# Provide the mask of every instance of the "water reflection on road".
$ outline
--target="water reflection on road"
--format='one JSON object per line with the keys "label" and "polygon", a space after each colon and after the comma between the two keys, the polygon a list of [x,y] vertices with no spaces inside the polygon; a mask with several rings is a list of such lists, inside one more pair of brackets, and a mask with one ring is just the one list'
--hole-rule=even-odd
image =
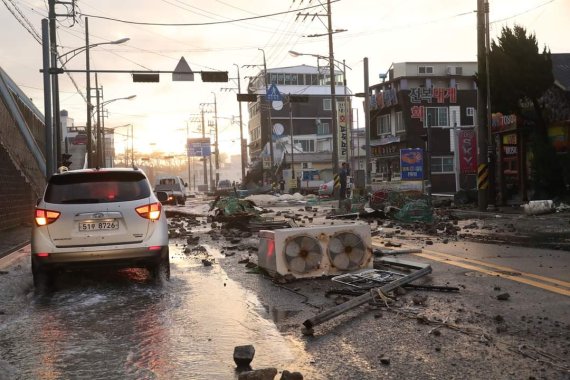
{"label": "water reflection on road", "polygon": [[172,278],[169,283],[154,286],[148,282],[146,271],[132,269],[113,273],[103,272],[66,274],[58,280],[56,291],[46,296],[34,296],[19,318],[0,327],[0,356],[13,366],[19,379],[50,379],[73,378],[104,379],[228,379],[236,377],[233,360],[233,350],[236,345],[253,344],[257,350],[252,366],[258,368],[273,366],[283,368],[298,358],[294,348],[279,334],[272,321],[262,317],[258,312],[263,309],[255,296],[227,277],[220,266],[204,267],[200,261],[189,258],[182,253],[180,246],[171,245]]}

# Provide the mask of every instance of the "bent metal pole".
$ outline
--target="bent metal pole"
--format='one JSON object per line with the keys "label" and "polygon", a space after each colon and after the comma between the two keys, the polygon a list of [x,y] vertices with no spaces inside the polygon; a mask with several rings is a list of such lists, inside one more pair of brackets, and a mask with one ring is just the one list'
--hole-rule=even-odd
{"label": "bent metal pole", "polygon": [[[369,302],[373,297],[374,292],[368,292],[323,312],[303,322],[306,329],[302,332],[308,335],[312,334],[312,328],[338,316],[352,309]],[[432,269],[429,264],[386,258],[381,260],[383,262],[390,265],[399,266],[418,270],[406,276],[375,289],[378,290],[384,294],[424,276],[431,273]]]}

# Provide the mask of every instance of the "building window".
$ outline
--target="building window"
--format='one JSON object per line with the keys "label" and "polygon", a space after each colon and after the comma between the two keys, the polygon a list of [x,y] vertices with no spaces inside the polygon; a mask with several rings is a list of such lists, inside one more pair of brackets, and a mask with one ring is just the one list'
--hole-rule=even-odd
{"label": "building window", "polygon": [[388,115],[382,115],[378,118],[377,119],[377,131],[378,135],[384,135],[391,134],[390,114],[386,114]]}
{"label": "building window", "polygon": [[454,173],[454,167],[453,156],[432,156],[431,159],[431,174],[447,174]]}
{"label": "building window", "polygon": [[315,152],[315,141],[313,140],[308,140],[302,139],[304,140],[299,140],[295,139],[294,142],[295,145],[301,145],[303,152]]}
{"label": "building window", "polygon": [[269,75],[270,79],[270,83],[273,84],[277,84],[277,81],[278,77],[276,73],[272,73],[270,74]]}
{"label": "building window", "polygon": [[398,111],[400,112],[396,112],[395,117],[395,131],[398,132],[405,132],[405,126],[403,120],[403,115],[402,111]]}
{"label": "building window", "polygon": [[431,66],[419,66],[418,69],[418,74],[422,75],[426,75],[433,74],[433,67]]}
{"label": "building window", "polygon": [[447,107],[426,107],[425,110],[424,126],[428,127],[427,126],[428,121],[432,127],[449,127],[449,112]]}
{"label": "building window", "polygon": [[331,111],[332,109],[332,100],[330,98],[327,98],[323,99],[323,110],[327,111]]}
{"label": "building window", "polygon": [[284,85],[285,83],[284,78],[284,74],[282,73],[278,73],[277,76],[277,84],[280,85]]}
{"label": "building window", "polygon": [[329,123],[324,123],[322,122],[317,124],[317,134],[320,135],[326,135],[331,134],[330,129]]}
{"label": "building window", "polygon": [[257,127],[251,130],[251,135],[252,141],[256,141],[261,138],[261,128],[259,127]]}

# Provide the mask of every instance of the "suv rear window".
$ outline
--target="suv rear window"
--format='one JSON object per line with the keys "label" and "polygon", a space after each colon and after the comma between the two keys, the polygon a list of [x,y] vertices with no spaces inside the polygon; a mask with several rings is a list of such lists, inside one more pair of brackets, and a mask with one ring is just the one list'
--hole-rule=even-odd
{"label": "suv rear window", "polygon": [[106,203],[130,201],[147,198],[150,196],[150,187],[147,178],[141,172],[109,172],[101,171],[99,172],[89,172],[64,174],[51,177],[45,193],[45,201],[49,203],[62,204],[101,203]]}

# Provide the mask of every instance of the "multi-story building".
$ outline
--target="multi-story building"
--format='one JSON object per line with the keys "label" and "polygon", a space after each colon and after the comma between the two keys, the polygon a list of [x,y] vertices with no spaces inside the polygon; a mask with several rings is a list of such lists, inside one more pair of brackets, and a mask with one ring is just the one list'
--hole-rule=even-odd
{"label": "multi-story building", "polygon": [[[427,179],[427,174],[431,172],[432,192],[454,192],[459,187],[465,189],[475,188],[476,178],[476,148],[474,127],[476,121],[477,92],[474,77],[477,67],[477,62],[403,62],[392,64],[384,81],[370,87],[371,98],[370,111],[370,126],[372,170],[372,182],[401,181],[400,150],[407,148],[421,148],[425,152],[430,145],[432,154],[424,155],[423,179]],[[460,143],[461,147],[457,155],[456,140]],[[427,167],[427,160],[431,161],[431,168]]]}
{"label": "multi-story building", "polygon": [[[330,79],[327,69],[304,65],[297,66],[268,69],[266,82],[263,77],[263,71],[249,81],[249,93],[259,95],[256,102],[249,102],[249,143],[251,160],[254,167],[261,168],[265,157],[264,178],[279,178],[285,170],[294,169],[296,178],[300,176],[304,179],[314,179],[306,176],[313,176],[325,180],[332,179],[332,153],[333,149],[332,118],[332,105]],[[336,95],[337,109],[346,103],[344,110],[350,110],[350,96],[350,91],[346,86],[341,71],[335,71]],[[266,102],[265,91],[274,84],[283,97],[283,101]],[[348,156],[348,144],[343,148],[339,146],[339,157],[343,158],[342,151]],[[271,161],[269,153],[273,150],[273,169],[269,170],[267,164]],[[296,102],[289,102],[289,95],[299,96]],[[273,141],[273,149],[269,145],[271,136]]]}

